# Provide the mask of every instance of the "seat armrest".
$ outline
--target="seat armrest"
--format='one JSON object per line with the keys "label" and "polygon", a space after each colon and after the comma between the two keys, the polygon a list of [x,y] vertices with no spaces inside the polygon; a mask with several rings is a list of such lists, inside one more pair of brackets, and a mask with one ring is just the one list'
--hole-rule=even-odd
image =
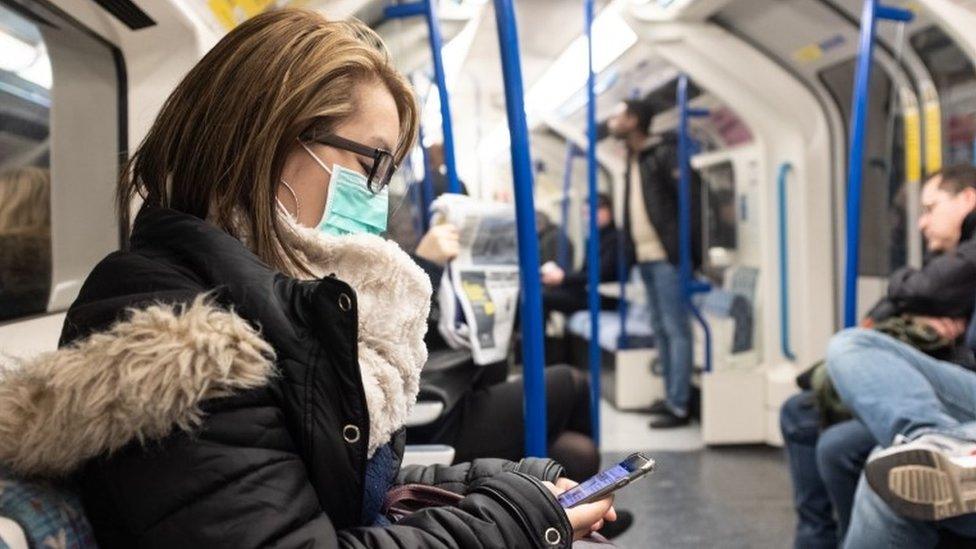
{"label": "seat armrest", "polygon": [[0,516],[0,545],[14,549],[29,549],[24,531],[18,523],[9,518]]}
{"label": "seat armrest", "polygon": [[416,465],[426,466],[439,465],[443,465],[447,466],[453,463],[455,452],[454,448],[446,445],[407,445],[405,449],[403,460],[401,466]]}
{"label": "seat armrest", "polygon": [[446,405],[438,400],[435,401],[417,401],[412,412],[406,420],[406,427],[417,427],[431,424],[439,418],[444,411]]}

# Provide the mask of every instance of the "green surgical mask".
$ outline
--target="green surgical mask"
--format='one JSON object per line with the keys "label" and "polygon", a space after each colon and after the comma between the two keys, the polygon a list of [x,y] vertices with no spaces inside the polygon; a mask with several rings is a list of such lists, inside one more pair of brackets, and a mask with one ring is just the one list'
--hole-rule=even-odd
{"label": "green surgical mask", "polygon": [[319,231],[325,234],[338,236],[350,234],[369,234],[378,235],[384,232],[387,226],[389,203],[389,194],[386,188],[376,193],[369,190],[366,176],[336,164],[330,169],[303,143],[301,145],[330,176],[327,198],[322,218],[317,227]]}

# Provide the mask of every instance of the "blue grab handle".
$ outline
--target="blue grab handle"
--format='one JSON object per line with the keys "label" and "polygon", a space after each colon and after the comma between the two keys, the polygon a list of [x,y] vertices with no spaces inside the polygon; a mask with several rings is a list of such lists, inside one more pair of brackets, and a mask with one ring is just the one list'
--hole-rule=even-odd
{"label": "blue grab handle", "polygon": [[424,16],[428,27],[428,34],[434,70],[434,81],[438,90],[442,120],[443,134],[444,161],[447,173],[448,189],[450,193],[461,193],[460,181],[457,175],[451,110],[442,53],[443,45],[443,38],[436,9],[436,2],[432,0],[417,0],[417,1],[387,6],[384,10],[384,16],[389,19],[419,16]]}
{"label": "blue grab handle", "polygon": [[692,294],[710,290],[710,286],[694,280],[692,271],[691,196],[691,175],[690,158],[693,145],[690,138],[688,126],[689,118],[693,116],[697,117],[706,115],[707,111],[700,109],[693,109],[689,106],[688,91],[688,77],[683,73],[678,80],[679,127],[678,125],[679,196],[679,277],[685,304],[702,327],[705,338],[705,372],[712,372],[712,350],[711,331],[707,321],[692,300]]}
{"label": "blue grab handle", "polygon": [[588,305],[591,319],[589,349],[590,391],[591,395],[590,400],[592,431],[595,442],[599,448],[600,435],[601,353],[599,334],[600,306],[599,288],[600,278],[600,243],[598,222],[597,169],[596,153],[597,139],[595,83],[596,76],[593,65],[593,50],[592,29],[594,14],[594,0],[584,0],[585,30],[587,37],[588,61],[587,100],[588,162],[589,225],[590,229],[587,250],[588,272]]}
{"label": "blue grab handle", "polygon": [[780,295],[780,335],[781,351],[784,357],[791,361],[795,361],[796,357],[792,350],[790,338],[789,275],[787,205],[786,188],[787,177],[793,166],[788,162],[784,162],[780,167],[778,177],[779,238]]}
{"label": "blue grab handle", "polygon": [[872,56],[875,37],[876,22],[878,18],[905,22],[913,19],[913,14],[907,10],[879,5],[878,0],[864,0],[861,21],[861,30],[853,95],[848,164],[848,188],[846,210],[846,243],[844,320],[845,327],[853,327],[857,321],[857,283],[859,267],[860,217],[866,132],[868,117],[869,88],[872,66]]}

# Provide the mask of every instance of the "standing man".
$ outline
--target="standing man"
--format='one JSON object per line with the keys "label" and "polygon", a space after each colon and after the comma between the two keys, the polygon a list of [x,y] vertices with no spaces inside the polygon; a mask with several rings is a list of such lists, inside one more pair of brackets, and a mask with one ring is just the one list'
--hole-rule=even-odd
{"label": "standing man", "polygon": [[[672,428],[689,423],[690,382],[693,367],[692,340],[689,310],[680,284],[679,273],[678,178],[677,139],[672,135],[650,137],[649,128],[654,113],[649,104],[639,100],[628,100],[618,105],[607,126],[610,134],[626,143],[628,158],[625,199],[624,234],[632,242],[640,272],[645,284],[655,343],[663,372],[666,398],[651,405],[650,411],[660,417],[651,422],[651,428]],[[698,266],[700,258],[700,220],[698,204],[698,186],[696,182],[692,186],[692,254],[694,266]]]}

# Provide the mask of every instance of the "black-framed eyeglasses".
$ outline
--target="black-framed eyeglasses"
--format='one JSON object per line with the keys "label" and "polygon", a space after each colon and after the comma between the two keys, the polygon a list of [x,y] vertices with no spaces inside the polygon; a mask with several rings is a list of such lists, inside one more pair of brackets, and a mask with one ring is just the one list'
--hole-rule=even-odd
{"label": "black-framed eyeglasses", "polygon": [[367,177],[367,186],[373,193],[378,192],[387,187],[398,167],[391,152],[383,149],[371,147],[333,134],[318,134],[313,132],[305,135],[305,140],[311,141],[351,152],[372,159],[372,164]]}

